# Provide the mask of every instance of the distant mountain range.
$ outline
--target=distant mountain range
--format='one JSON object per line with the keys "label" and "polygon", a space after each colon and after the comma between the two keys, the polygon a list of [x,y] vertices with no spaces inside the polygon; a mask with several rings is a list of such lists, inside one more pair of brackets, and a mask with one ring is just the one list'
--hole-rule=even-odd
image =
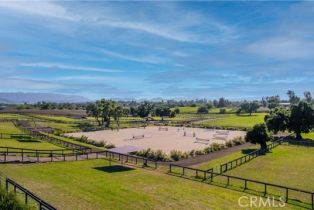
{"label": "distant mountain range", "polygon": [[30,93],[18,92],[10,93],[0,92],[0,103],[12,103],[16,104],[23,103],[35,103],[43,101],[60,103],[67,102],[75,103],[91,101],[88,98],[80,96],[74,95],[68,95],[49,93]]}

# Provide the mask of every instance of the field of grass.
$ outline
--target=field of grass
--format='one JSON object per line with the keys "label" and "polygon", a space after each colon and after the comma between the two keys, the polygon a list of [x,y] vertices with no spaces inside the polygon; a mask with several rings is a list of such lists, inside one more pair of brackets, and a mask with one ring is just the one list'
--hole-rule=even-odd
{"label": "field of grass", "polygon": [[27,141],[20,141],[13,139],[0,139],[0,147],[12,147],[29,149],[48,150],[54,150],[65,149],[65,148],[52,144],[48,142],[42,141],[39,140],[26,142]]}
{"label": "field of grass", "polygon": [[261,181],[279,184],[311,191],[314,191],[314,175],[314,147],[295,146],[287,145],[282,145],[277,147],[271,152],[257,158],[239,167],[227,172],[227,174]]}
{"label": "field of grass", "polygon": [[[92,160],[88,161],[84,161],[60,163],[23,165],[5,165],[0,166],[0,170],[7,175],[32,191],[45,200],[60,209],[149,209],[239,209],[238,202],[239,197],[248,194],[241,192],[235,191],[202,183],[176,177],[152,170],[139,168],[132,168],[113,164],[110,166],[107,160]],[[296,209],[295,207],[287,205],[285,209]]]}
{"label": "field of grass", "polygon": [[303,133],[302,136],[304,139],[310,139],[314,140],[314,132],[309,132],[311,133]]}
{"label": "field of grass", "polygon": [[87,143],[77,141],[67,137],[63,136],[59,136],[52,134],[46,134],[53,137],[67,142],[72,143],[83,146],[91,148],[99,148],[95,146],[94,146],[90,144],[85,144]]}
{"label": "field of grass", "polygon": [[192,166],[194,167],[192,168],[198,168],[204,170],[211,169],[209,168],[214,168],[215,172],[220,172],[220,164],[222,164],[230,161],[245,155],[250,152],[254,151],[255,150],[260,147],[257,145],[253,145],[247,149],[240,151],[236,151],[222,157],[214,159],[204,163]]}
{"label": "field of grass", "polygon": [[63,122],[68,123],[76,123],[82,120],[78,119],[75,119],[70,117],[62,116],[46,115],[31,115],[33,116],[40,119],[55,121]]}
{"label": "field of grass", "polygon": [[202,125],[214,127],[215,126],[227,128],[250,128],[254,126],[255,124],[264,122],[265,113],[255,113],[251,115],[253,116],[247,115],[225,114],[221,114],[219,117],[202,122]]}
{"label": "field of grass", "polygon": [[24,132],[18,128],[14,126],[15,125],[11,122],[0,122],[0,133],[18,134],[23,134]]}

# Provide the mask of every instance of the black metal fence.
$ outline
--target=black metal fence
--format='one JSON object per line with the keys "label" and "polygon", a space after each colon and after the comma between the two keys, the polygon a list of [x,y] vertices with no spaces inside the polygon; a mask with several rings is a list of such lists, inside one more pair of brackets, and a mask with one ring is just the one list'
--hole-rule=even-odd
{"label": "black metal fence", "polygon": [[193,178],[199,178],[203,181],[209,180],[209,183],[224,187],[236,188],[242,191],[259,195],[264,197],[271,196],[275,199],[307,208],[314,209],[314,192],[307,191],[302,189],[293,188],[281,185],[258,181],[239,177],[226,175],[227,174],[216,173],[211,170],[207,171],[191,168],[186,167],[172,164],[169,164],[169,173],[177,175],[184,177]]}

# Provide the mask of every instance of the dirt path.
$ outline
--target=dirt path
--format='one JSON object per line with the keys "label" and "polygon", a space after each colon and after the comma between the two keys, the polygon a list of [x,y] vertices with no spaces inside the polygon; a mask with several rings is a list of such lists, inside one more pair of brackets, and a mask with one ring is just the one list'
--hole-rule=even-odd
{"label": "dirt path", "polygon": [[175,162],[175,164],[183,166],[190,166],[198,164],[205,162],[227,155],[236,151],[239,151],[243,149],[246,149],[252,146],[254,144],[248,143],[244,143],[246,144],[236,146],[218,151],[217,152],[213,152],[208,154],[199,156],[192,158],[182,160]]}

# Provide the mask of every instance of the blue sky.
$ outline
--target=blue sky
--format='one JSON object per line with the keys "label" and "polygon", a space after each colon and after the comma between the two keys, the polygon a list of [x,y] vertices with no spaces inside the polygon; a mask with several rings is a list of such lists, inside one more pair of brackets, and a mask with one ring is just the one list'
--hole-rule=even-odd
{"label": "blue sky", "polygon": [[313,92],[314,82],[314,2],[129,2],[64,2],[60,1],[44,2],[11,2],[0,1],[0,92],[46,92],[81,95],[93,99],[104,97],[109,98],[167,98],[184,99],[205,98],[212,99],[222,96],[232,99],[259,99],[263,96],[278,94],[284,96],[288,89],[292,89],[301,94],[306,90]]}

